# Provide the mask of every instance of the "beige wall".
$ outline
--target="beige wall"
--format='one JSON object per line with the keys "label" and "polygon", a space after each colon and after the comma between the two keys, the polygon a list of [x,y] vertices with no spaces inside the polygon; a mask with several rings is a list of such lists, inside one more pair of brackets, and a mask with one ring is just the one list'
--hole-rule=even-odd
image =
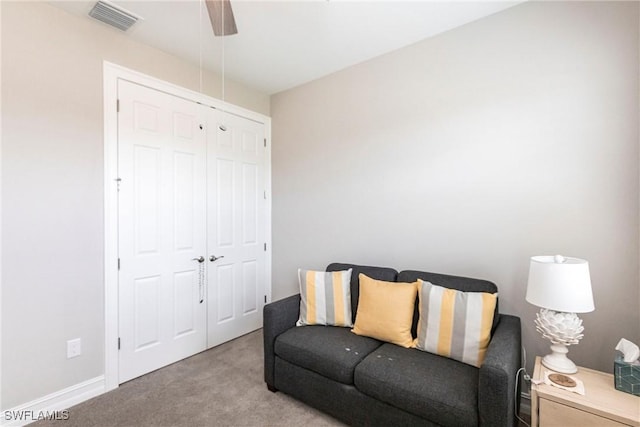
{"label": "beige wall", "polygon": [[532,322],[537,309],[524,301],[530,256],[556,253],[588,259],[590,263],[596,310],[583,316],[587,334],[580,344],[570,349],[570,356],[579,364],[611,372],[615,343],[622,337],[640,342],[639,292],[639,122],[639,15],[637,2],[530,2],[272,97],[273,149],[273,294],[275,300],[297,292],[296,268],[322,268],[334,261],[427,270],[490,279],[499,285],[501,311],[522,316],[523,337],[531,369],[533,356],[547,353],[548,343],[536,333]]}
{"label": "beige wall", "polygon": [[[196,90],[199,82],[198,68],[160,51],[131,41],[125,34],[88,19],[76,17],[42,2],[2,2],[2,176],[2,335],[2,409],[10,408],[104,374],[103,193],[103,59]],[[226,101],[269,115],[269,96],[227,81]],[[204,77],[204,92],[220,97],[220,77],[207,72]],[[66,360],[66,340],[82,338],[82,357]]]}

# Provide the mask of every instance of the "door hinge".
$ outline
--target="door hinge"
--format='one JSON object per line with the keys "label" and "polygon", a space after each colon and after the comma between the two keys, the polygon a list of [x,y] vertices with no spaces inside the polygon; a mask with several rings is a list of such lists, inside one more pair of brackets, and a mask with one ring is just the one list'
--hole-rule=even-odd
{"label": "door hinge", "polygon": [[268,244],[264,243],[264,251],[267,251],[267,245]]}
{"label": "door hinge", "polygon": [[265,149],[267,145],[267,140],[268,139],[264,138],[264,145]]}
{"label": "door hinge", "polygon": [[116,108],[117,106],[116,110],[117,108],[117,112],[120,112],[120,103],[119,98],[116,103],[117,104]]}
{"label": "door hinge", "polygon": [[117,261],[118,270],[120,270],[121,266],[121,261],[119,257]]}
{"label": "door hinge", "polygon": [[264,302],[266,305],[267,301],[267,297],[268,296],[264,295]]}
{"label": "door hinge", "polygon": [[121,346],[121,340],[119,336],[118,338],[118,350],[120,350]]}
{"label": "door hinge", "polygon": [[267,199],[266,190],[263,192],[264,197],[265,201]]}

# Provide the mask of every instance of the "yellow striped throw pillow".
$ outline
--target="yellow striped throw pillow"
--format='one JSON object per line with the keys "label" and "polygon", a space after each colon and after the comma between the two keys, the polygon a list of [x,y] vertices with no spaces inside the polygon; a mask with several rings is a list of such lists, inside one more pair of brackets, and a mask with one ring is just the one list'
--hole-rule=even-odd
{"label": "yellow striped throw pillow", "polygon": [[425,281],[419,280],[419,311],[420,315],[415,343],[416,348],[460,361],[464,363],[478,367],[482,365],[489,342],[496,303],[498,294],[494,294],[479,292],[465,292],[435,285]]}
{"label": "yellow striped throw pillow", "polygon": [[301,298],[300,309],[300,316],[296,326],[313,325],[326,325],[348,327],[352,326],[351,292],[350,283],[352,270],[329,272],[322,272],[299,269],[298,274]]}

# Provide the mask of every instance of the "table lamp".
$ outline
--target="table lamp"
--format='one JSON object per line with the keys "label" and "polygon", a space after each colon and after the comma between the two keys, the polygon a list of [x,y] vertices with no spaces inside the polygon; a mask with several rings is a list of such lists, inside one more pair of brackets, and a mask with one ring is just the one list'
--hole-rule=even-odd
{"label": "table lamp", "polygon": [[535,319],[536,330],[551,341],[551,354],[546,355],[542,360],[543,365],[556,372],[570,374],[577,372],[577,367],[567,356],[568,351],[567,346],[573,344],[577,344],[582,337],[584,328],[576,313],[584,313],[594,311],[594,305],[588,263],[585,259],[557,256],[535,256],[531,258],[526,295],[526,300],[530,303],[541,308]]}

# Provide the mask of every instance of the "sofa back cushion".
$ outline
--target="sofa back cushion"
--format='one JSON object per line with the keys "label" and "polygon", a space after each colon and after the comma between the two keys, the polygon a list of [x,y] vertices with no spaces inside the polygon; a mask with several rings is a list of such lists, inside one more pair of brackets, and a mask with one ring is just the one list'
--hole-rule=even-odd
{"label": "sofa back cushion", "polygon": [[[350,264],[338,263],[332,263],[326,267],[326,272],[349,270],[347,269],[352,269],[351,278],[351,285],[352,321],[355,322],[359,297],[359,274],[361,273],[373,279],[391,282],[398,281],[398,272],[391,268],[368,266],[362,266]],[[415,320],[413,334],[415,335]],[[417,279],[411,281],[415,282]]]}
{"label": "sofa back cushion", "polygon": [[[465,292],[473,292],[498,293],[498,288],[494,283],[485,280],[456,276],[426,272],[409,270],[405,270],[398,274],[397,281],[406,282],[413,282],[419,279],[430,282],[435,285],[458,290]],[[417,337],[417,328],[419,317],[418,303],[416,304],[412,329],[412,335]],[[499,322],[498,300],[496,302],[493,319],[492,331]]]}

